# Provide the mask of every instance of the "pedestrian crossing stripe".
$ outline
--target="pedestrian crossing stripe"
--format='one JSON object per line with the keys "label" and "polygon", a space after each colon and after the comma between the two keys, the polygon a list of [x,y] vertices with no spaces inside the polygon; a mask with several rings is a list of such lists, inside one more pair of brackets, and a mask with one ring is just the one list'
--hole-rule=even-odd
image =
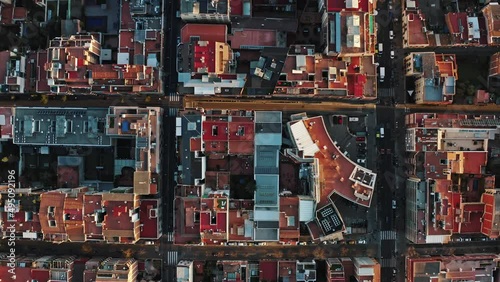
{"label": "pedestrian crossing stripe", "polygon": [[395,240],[397,237],[397,233],[394,231],[381,231],[380,234],[380,240]]}
{"label": "pedestrian crossing stripe", "polygon": [[172,242],[174,241],[174,237],[173,232],[169,232],[166,234],[167,240],[167,242]]}
{"label": "pedestrian crossing stripe", "polygon": [[178,252],[176,251],[168,251],[166,261],[167,259],[167,265],[172,266],[176,266],[178,262]]}

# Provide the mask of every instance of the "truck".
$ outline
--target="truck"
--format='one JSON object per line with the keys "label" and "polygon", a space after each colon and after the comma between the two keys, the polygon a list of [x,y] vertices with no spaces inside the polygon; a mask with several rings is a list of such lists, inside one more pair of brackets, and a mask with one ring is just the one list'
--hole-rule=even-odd
{"label": "truck", "polygon": [[380,78],[380,82],[384,82],[385,74],[385,67],[380,67],[379,74]]}

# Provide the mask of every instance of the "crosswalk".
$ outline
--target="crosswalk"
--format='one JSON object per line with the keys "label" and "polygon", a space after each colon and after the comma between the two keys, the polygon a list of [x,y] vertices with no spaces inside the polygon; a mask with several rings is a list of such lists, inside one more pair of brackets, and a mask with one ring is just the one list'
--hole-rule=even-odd
{"label": "crosswalk", "polygon": [[378,91],[378,97],[394,97],[394,89],[392,88],[379,88]]}
{"label": "crosswalk", "polygon": [[168,115],[174,117],[176,117],[178,113],[178,108],[169,108],[169,112]]}
{"label": "crosswalk", "polygon": [[167,232],[166,234],[167,242],[173,242],[174,238],[173,232]]}
{"label": "crosswalk", "polygon": [[397,258],[393,258],[389,259],[381,259],[381,267],[386,267],[395,268],[397,264],[396,259]]}
{"label": "crosswalk", "polygon": [[180,96],[178,93],[179,92],[170,92],[169,95],[169,101],[172,102],[179,102],[181,97]]}
{"label": "crosswalk", "polygon": [[397,233],[394,231],[381,231],[380,234],[380,239],[383,240],[395,240],[397,237]]}
{"label": "crosswalk", "polygon": [[167,257],[166,259],[167,265],[172,266],[173,266],[177,265],[178,261],[178,252],[176,251],[168,251],[167,253]]}

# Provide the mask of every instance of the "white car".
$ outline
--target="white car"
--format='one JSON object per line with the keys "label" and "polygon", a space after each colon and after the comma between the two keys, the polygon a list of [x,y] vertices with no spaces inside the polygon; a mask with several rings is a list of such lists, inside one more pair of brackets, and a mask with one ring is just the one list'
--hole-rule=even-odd
{"label": "white car", "polygon": [[392,208],[395,209],[396,209],[396,200],[392,200]]}
{"label": "white car", "polygon": [[394,51],[390,51],[390,58],[393,59],[394,59],[395,56]]}
{"label": "white car", "polygon": [[366,163],[366,159],[357,159],[357,163],[360,164],[365,164]]}
{"label": "white car", "polygon": [[390,30],[389,33],[389,37],[391,40],[394,39],[394,34],[393,30]]}

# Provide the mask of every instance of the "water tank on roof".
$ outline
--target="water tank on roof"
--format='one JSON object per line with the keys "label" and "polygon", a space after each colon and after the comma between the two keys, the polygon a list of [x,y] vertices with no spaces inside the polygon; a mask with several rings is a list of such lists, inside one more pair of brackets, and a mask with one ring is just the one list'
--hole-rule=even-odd
{"label": "water tank on roof", "polygon": [[122,123],[121,129],[123,133],[124,132],[125,133],[129,131],[130,127],[130,122],[126,120],[125,119]]}

